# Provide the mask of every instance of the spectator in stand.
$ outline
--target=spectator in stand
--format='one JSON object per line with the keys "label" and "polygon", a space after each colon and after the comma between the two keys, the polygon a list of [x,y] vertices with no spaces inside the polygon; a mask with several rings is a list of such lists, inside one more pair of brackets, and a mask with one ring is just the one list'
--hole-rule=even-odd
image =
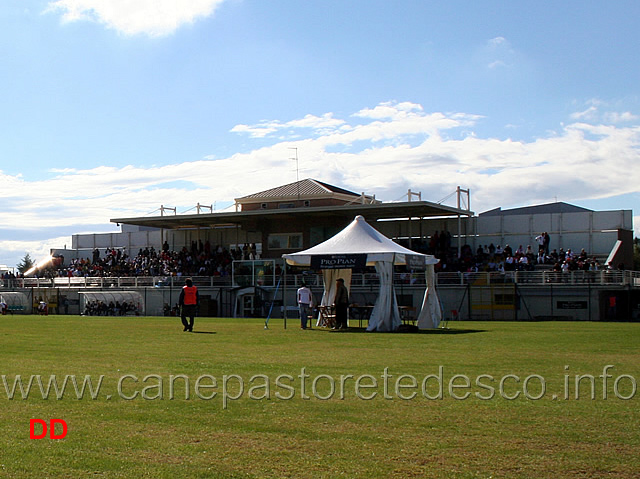
{"label": "spectator in stand", "polygon": [[545,239],[544,234],[546,233],[542,233],[534,238],[536,239],[535,240],[538,245],[538,253],[542,252],[545,254],[547,254],[545,250]]}
{"label": "spectator in stand", "polygon": [[544,241],[545,253],[548,257],[549,254],[550,242],[550,237],[548,233],[546,232],[543,233]]}
{"label": "spectator in stand", "polygon": [[438,231],[435,231],[434,235],[431,237],[429,245],[431,252],[431,254],[435,254],[439,251],[437,251],[439,244],[439,235]]}
{"label": "spectator in stand", "polygon": [[515,260],[513,256],[510,253],[506,258],[504,264],[504,270],[507,271],[514,271],[516,268]]}

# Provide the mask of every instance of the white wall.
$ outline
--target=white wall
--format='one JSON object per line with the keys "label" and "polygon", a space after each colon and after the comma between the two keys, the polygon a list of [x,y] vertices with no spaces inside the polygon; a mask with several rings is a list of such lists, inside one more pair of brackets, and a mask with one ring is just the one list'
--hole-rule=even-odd
{"label": "white wall", "polygon": [[477,235],[474,239],[474,250],[479,245],[485,245],[491,243],[497,246],[509,244],[514,250],[520,245],[526,246],[530,245],[537,251],[537,244],[534,238],[544,231],[548,232],[551,238],[550,249],[556,249],[563,248],[578,251],[583,247],[589,254],[602,255],[607,255],[618,238],[617,229],[633,230],[631,210],[618,210],[616,211],[602,211],[567,213],[489,216],[480,216],[475,218]]}

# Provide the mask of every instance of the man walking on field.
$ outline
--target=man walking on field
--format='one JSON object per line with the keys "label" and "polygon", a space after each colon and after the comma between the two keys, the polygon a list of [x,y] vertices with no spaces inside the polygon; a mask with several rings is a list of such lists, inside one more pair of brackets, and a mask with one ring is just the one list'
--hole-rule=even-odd
{"label": "man walking on field", "polygon": [[[179,301],[179,305],[181,308],[181,320],[184,327],[183,331],[193,331],[194,319],[197,311],[197,307],[199,300],[199,295],[197,287],[194,286],[191,278],[187,278],[180,294]],[[187,317],[191,320],[187,323]]]}

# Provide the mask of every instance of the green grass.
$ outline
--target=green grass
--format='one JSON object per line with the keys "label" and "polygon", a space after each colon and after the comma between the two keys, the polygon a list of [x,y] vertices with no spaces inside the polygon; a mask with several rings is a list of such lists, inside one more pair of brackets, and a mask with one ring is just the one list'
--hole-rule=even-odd
{"label": "green grass", "polygon": [[[241,477],[376,477],[497,478],[530,477],[633,478],[640,474],[640,391],[629,400],[617,398],[613,383],[619,378],[617,396],[633,396],[631,377],[640,380],[640,324],[557,322],[532,323],[486,322],[456,322],[449,331],[402,334],[300,330],[292,320],[284,331],[281,320],[272,320],[266,331],[261,320],[197,318],[196,333],[184,333],[177,318],[122,318],[15,315],[0,319],[0,371],[11,387],[17,374],[26,381],[33,375],[41,375],[45,384],[52,374],[61,382],[65,375],[76,375],[80,383],[89,374],[95,384],[104,375],[100,397],[76,399],[72,386],[59,401],[53,392],[44,401],[36,385],[27,399],[9,399],[0,381],[0,477],[164,477],[168,478]],[[68,424],[68,435],[62,440],[29,440],[29,419],[61,418]],[[222,399],[224,376],[237,375],[244,381],[244,391],[238,400]],[[414,399],[401,400],[395,390],[396,380],[402,373],[416,378],[419,386],[398,391],[403,396],[417,393]],[[195,381],[204,374],[216,377],[218,387],[199,390],[201,395],[218,394],[212,399],[200,399],[195,392]],[[455,374],[468,377],[472,386],[453,389],[453,396],[470,395],[465,401],[453,398],[448,385]],[[371,374],[378,386],[360,389],[360,396],[376,396],[368,401],[356,395],[355,378]],[[579,399],[575,399],[575,375],[594,375],[596,400],[592,400],[589,379],[582,379]],[[441,400],[424,398],[421,383],[427,375],[426,394],[439,395],[439,366],[443,366]],[[190,399],[185,399],[185,380],[175,380],[174,399],[170,399],[170,376],[188,376]],[[544,377],[546,388],[542,396],[540,377],[530,377],[527,392],[538,400],[524,398],[523,381],[530,374]],[[236,398],[241,392],[237,378],[227,379],[227,394]],[[499,392],[499,380],[509,374],[518,375],[520,383],[508,377],[503,394],[518,399],[505,399]],[[135,376],[124,381],[123,395],[139,395],[130,401],[118,396],[117,383],[125,375]],[[599,377],[605,365],[611,365],[606,392]],[[295,389],[293,399],[277,399],[293,393],[275,383],[282,374],[280,381]],[[306,399],[301,399],[301,368],[306,370]],[[344,381],[344,399],[339,397],[340,376],[353,375]],[[485,399],[492,391],[475,383],[478,379],[495,390],[493,399]],[[256,374],[268,377],[270,399],[266,399],[265,379]],[[329,388],[332,378],[337,390],[331,399]],[[569,384],[569,398],[565,400],[565,375]],[[458,376],[452,384],[463,386],[465,379]],[[372,378],[363,377],[361,385],[372,385]],[[142,380],[146,375],[158,375],[159,379]],[[385,367],[388,398],[384,398]],[[410,376],[401,383],[410,386]],[[310,390],[315,379],[317,391]]]}

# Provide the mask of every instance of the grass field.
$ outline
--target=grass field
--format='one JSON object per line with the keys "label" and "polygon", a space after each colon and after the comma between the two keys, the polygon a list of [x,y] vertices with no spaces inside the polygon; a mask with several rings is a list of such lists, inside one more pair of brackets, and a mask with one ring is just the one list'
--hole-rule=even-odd
{"label": "grass field", "polygon": [[[299,330],[294,320],[285,331],[280,320],[272,320],[266,331],[261,320],[198,318],[195,333],[183,333],[177,318],[41,317],[15,315],[0,319],[0,477],[164,477],[168,478],[243,477],[372,477],[499,478],[530,477],[631,478],[640,476],[640,392],[634,391],[640,375],[640,324],[545,322],[541,323],[457,322],[447,331],[400,334]],[[64,439],[30,439],[30,419],[63,419],[69,428]],[[53,375],[60,386],[67,375],[67,388],[59,399],[52,386],[45,400],[35,378],[25,400],[15,378],[20,375],[24,391],[34,375],[40,375],[44,393]],[[74,374],[80,389],[87,375],[93,382],[95,400],[87,389],[79,400],[70,380]],[[60,423],[53,431],[62,436]],[[575,376],[580,378],[576,397]]]}

